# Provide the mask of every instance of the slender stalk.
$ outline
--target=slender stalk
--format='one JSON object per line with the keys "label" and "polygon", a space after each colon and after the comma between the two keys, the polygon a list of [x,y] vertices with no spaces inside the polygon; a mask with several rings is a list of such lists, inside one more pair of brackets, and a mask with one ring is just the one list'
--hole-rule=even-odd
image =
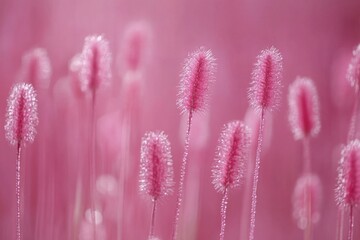
{"label": "slender stalk", "polygon": [[341,240],[343,239],[343,235],[344,219],[344,213],[343,209],[339,208],[338,212],[337,227],[337,240]]}
{"label": "slender stalk", "polygon": [[306,226],[304,234],[304,240],[311,240],[312,238],[312,207],[311,200],[312,196],[311,195],[311,191],[308,190],[310,189],[306,189],[306,195],[305,193],[306,198],[307,206],[306,204],[307,219]]}
{"label": "slender stalk", "polygon": [[348,136],[348,142],[349,142],[355,138],[357,130],[357,126],[358,110],[358,104],[360,96],[359,91],[358,89],[356,92],[355,99],[355,101],[352,115],[349,129]]}
{"label": "slender stalk", "polygon": [[17,146],[17,152],[16,171],[16,197],[17,209],[16,228],[16,232],[17,240],[21,240],[21,148],[21,141],[18,141]]}
{"label": "slender stalk", "polygon": [[156,200],[155,198],[151,201],[153,201],[153,205],[152,209],[151,220],[150,227],[149,240],[153,235],[154,237],[154,231],[155,221],[156,205]]}
{"label": "slender stalk", "polygon": [[[313,237],[311,237],[312,233],[312,208],[311,204],[312,196],[310,188],[306,188],[305,198],[306,204],[306,211],[307,219],[306,226],[304,234],[304,240],[309,240]],[[311,167],[310,146],[310,139],[306,136],[303,140],[303,148],[304,168],[304,174],[308,175],[308,177],[311,171]],[[311,180],[310,177],[307,181]],[[311,186],[311,183],[307,183],[310,184]]]}
{"label": "slender stalk", "polygon": [[353,236],[354,222],[354,218],[353,207],[351,204],[350,208],[349,219],[349,225],[348,240],[353,240]]}
{"label": "slender stalk", "polygon": [[172,237],[173,240],[175,240],[177,235],[177,231],[180,214],[180,212],[183,196],[183,188],[186,171],[186,167],[187,163],[189,148],[190,133],[192,117],[193,112],[189,110],[188,122],[188,126],[185,139],[184,155],[183,156],[180,174],[179,191],[178,189],[177,203],[175,219],[173,232]]}
{"label": "slender stalk", "polygon": [[96,97],[96,93],[94,90],[92,93],[91,120],[91,126],[90,124],[91,130],[91,138],[90,136],[91,142],[91,147],[90,152],[91,150],[90,165],[90,185],[91,205],[91,216],[93,228],[93,239],[96,240],[96,230],[95,203],[96,191],[95,193],[96,169],[95,159],[96,151],[96,136],[95,115],[95,109]]}
{"label": "slender stalk", "polygon": [[224,193],[222,200],[221,207],[221,227],[219,239],[222,240],[224,240],[225,231],[226,221],[226,213],[228,201],[228,190],[226,187]]}
{"label": "slender stalk", "polygon": [[256,217],[256,213],[257,195],[257,188],[259,176],[260,164],[260,160],[262,148],[263,135],[265,118],[264,117],[264,109],[262,109],[261,112],[260,128],[259,131],[258,142],[256,154],[256,158],[254,172],[253,184],[252,201],[251,210],[250,227],[249,240],[253,240],[254,238],[254,234]]}
{"label": "slender stalk", "polygon": [[303,150],[304,166],[304,170],[303,170],[305,174],[309,174],[311,171],[311,165],[310,148],[310,139],[307,137],[306,136],[303,140]]}

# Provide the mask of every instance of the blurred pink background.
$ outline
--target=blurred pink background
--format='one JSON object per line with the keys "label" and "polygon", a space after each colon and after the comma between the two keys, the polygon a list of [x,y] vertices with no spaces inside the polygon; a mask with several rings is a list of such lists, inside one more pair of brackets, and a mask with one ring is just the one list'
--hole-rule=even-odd
{"label": "blurred pink background", "polygon": [[[88,152],[89,100],[73,90],[77,75],[69,72],[68,65],[73,56],[81,52],[85,36],[93,34],[102,34],[108,39],[113,57],[113,86],[100,90],[96,105],[97,133],[97,177],[107,175],[106,190],[99,188],[97,204],[103,218],[97,229],[98,239],[147,239],[150,220],[151,202],[148,197],[140,195],[138,189],[138,169],[141,137],[146,131],[161,130],[168,134],[172,147],[176,184],[178,184],[180,164],[183,152],[181,117],[176,105],[179,77],[185,57],[200,46],[212,49],[217,62],[216,82],[212,93],[208,112],[197,119],[192,132],[187,179],[191,183],[185,183],[185,209],[194,205],[192,195],[197,196],[197,220],[182,224],[181,239],[217,239],[220,228],[220,210],[221,194],[216,192],[211,182],[211,171],[218,138],[223,124],[236,119],[243,120],[248,107],[247,95],[253,63],[261,50],[273,46],[279,49],[284,58],[283,93],[280,109],[272,114],[271,141],[263,153],[258,192],[257,222],[254,239],[303,239],[303,233],[293,220],[291,198],[296,181],[302,171],[302,144],[294,141],[287,118],[288,110],[287,98],[288,86],[298,75],[312,78],[318,88],[322,128],[318,137],[311,140],[312,170],[320,177],[323,187],[320,222],[314,226],[314,239],[335,239],[337,211],[334,196],[337,163],[340,156],[340,147],[346,140],[355,93],[344,79],[353,48],[360,42],[360,1],[353,0],[285,1],[277,0],[199,1],[75,0],[0,0],[0,115],[4,121],[6,102],[12,84],[18,81],[22,55],[36,46],[47,49],[52,68],[51,84],[48,90],[38,89],[40,123],[34,144],[27,145],[23,153],[23,180],[24,186],[23,239],[92,239],[86,236],[87,228],[92,227],[86,221],[86,211],[89,207],[88,164]],[[15,162],[16,150],[4,138],[0,137],[0,239],[15,239]],[[131,23],[140,21],[148,25],[149,35],[140,75],[134,76],[141,81],[141,91],[129,94],[124,83],[126,76],[122,63],[124,52],[122,45],[126,29]],[[244,190],[244,185],[230,192],[225,239],[247,239],[242,237],[241,226],[249,223],[242,221]],[[161,239],[170,239],[175,211],[176,193],[159,201],[154,234]],[[355,240],[360,237],[358,208],[355,212]],[[125,143],[123,129],[131,129],[129,140]],[[202,131],[209,137],[199,140]],[[199,127],[208,122],[209,127],[203,130]],[[0,127],[0,136],[6,135]],[[203,145],[195,141],[206,141]],[[121,185],[121,175],[125,180]]]}

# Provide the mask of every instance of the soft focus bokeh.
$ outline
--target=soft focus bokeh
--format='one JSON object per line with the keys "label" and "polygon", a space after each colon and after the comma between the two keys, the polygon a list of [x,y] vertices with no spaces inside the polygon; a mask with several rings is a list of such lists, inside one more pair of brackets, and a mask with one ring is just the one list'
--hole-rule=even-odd
{"label": "soft focus bokeh", "polygon": [[[176,185],[177,190],[185,130],[184,123],[186,116],[181,116],[176,106],[179,78],[186,55],[201,46],[211,49],[217,60],[216,82],[209,103],[208,111],[196,116],[191,134],[188,172],[185,183],[185,200],[181,214],[179,239],[217,239],[220,229],[220,205],[222,195],[215,190],[211,182],[211,174],[218,138],[223,125],[232,120],[244,120],[249,105],[247,95],[253,65],[260,50],[273,46],[279,48],[284,60],[283,91],[280,108],[266,118],[265,142],[260,173],[255,239],[303,239],[303,234],[293,217],[292,196],[295,185],[302,172],[302,143],[294,140],[288,121],[287,93],[289,84],[298,76],[306,76],[313,79],[319,93],[322,128],[319,135],[310,142],[313,173],[318,175],[322,184],[322,202],[320,206],[320,218],[314,227],[314,239],[336,239],[337,208],[334,196],[336,173],[341,147],[346,141],[355,95],[345,78],[352,51],[360,41],[360,0],[281,1],[237,0],[228,1],[210,0],[155,0],[149,1],[127,0],[0,0],[0,116],[4,124],[7,97],[14,82],[27,81],[21,77],[22,55],[36,47],[44,48],[48,53],[52,70],[51,81],[48,89],[36,82],[40,121],[35,142],[26,146],[22,154],[23,206],[23,240],[92,239],[89,183],[91,104],[89,96],[80,92],[77,59],[70,64],[73,57],[81,52],[85,36],[102,33],[109,42],[112,55],[112,84],[99,90],[95,104],[96,136],[96,207],[97,239],[148,239],[152,199],[139,193],[138,182],[141,137],[148,131],[161,130],[168,134],[172,147]],[[15,239],[15,169],[16,149],[6,141],[3,126],[0,130],[0,239]],[[249,219],[248,184],[246,180],[241,187],[230,191],[225,239],[247,239]],[[170,239],[174,221],[176,193],[159,200],[155,224],[155,235],[161,239]],[[132,25],[141,27],[139,62],[129,56],[129,49],[137,49],[137,43],[128,43],[127,36]],[[360,238],[359,209],[355,209],[355,240]],[[247,116],[248,125],[257,119]]]}

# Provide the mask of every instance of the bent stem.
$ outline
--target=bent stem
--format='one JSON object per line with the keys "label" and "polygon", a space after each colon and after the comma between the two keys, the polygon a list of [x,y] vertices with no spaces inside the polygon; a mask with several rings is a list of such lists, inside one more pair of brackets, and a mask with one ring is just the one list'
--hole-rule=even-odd
{"label": "bent stem", "polygon": [[349,221],[349,225],[348,240],[353,240],[353,232],[354,224],[354,220],[353,205],[350,206]]}
{"label": "bent stem", "polygon": [[225,188],[224,193],[222,200],[221,207],[221,227],[219,239],[222,240],[224,240],[225,231],[226,221],[226,214],[228,199],[228,190],[229,189]]}
{"label": "bent stem", "polygon": [[262,146],[264,125],[265,118],[264,120],[264,109],[262,109],[261,112],[260,128],[259,132],[257,149],[256,154],[256,158],[254,172],[253,184],[252,199],[251,212],[250,227],[249,240],[253,240],[254,238],[255,222],[256,214],[257,194],[257,188],[259,176],[260,164],[260,160],[262,148]]}
{"label": "bent stem", "polygon": [[17,240],[21,240],[21,141],[18,141],[17,146],[17,152],[16,171],[16,200],[17,208],[16,227],[16,232]]}
{"label": "bent stem", "polygon": [[150,227],[149,239],[154,236],[154,231],[155,221],[156,205],[156,198],[154,198],[152,199],[153,203],[151,218]]}
{"label": "bent stem", "polygon": [[177,203],[175,219],[173,232],[172,237],[173,240],[175,240],[177,235],[177,231],[180,214],[180,212],[183,196],[183,188],[186,171],[187,159],[188,157],[189,147],[190,133],[192,117],[193,112],[190,109],[189,114],[188,121],[188,125],[185,140],[184,153],[181,166],[180,177],[179,187],[177,199]]}

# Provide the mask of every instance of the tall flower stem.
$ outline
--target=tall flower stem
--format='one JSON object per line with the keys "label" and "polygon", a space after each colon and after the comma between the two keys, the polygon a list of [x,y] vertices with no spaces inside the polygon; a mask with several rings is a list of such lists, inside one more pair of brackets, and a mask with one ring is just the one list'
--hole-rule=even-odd
{"label": "tall flower stem", "polygon": [[353,240],[353,236],[354,222],[354,217],[353,208],[355,207],[351,206],[350,205],[349,221],[349,225],[348,240]]}
{"label": "tall flower stem", "polygon": [[[308,240],[312,239],[312,195],[311,190],[310,188],[306,188],[305,198],[306,204],[306,211],[307,219],[306,226],[304,234],[304,240]],[[303,148],[304,168],[304,174],[306,174],[307,175],[311,173],[311,167],[310,146],[310,141],[309,137],[305,137],[302,142],[303,142]],[[309,177],[308,181],[312,180]]]}
{"label": "tall flower stem", "polygon": [[178,193],[177,200],[176,212],[174,226],[172,237],[173,240],[175,240],[177,235],[178,222],[179,222],[181,206],[183,197],[183,188],[186,171],[186,167],[187,163],[189,148],[190,132],[193,112],[189,111],[187,131],[186,133],[184,151],[180,173],[180,177]]}
{"label": "tall flower stem", "polygon": [[96,93],[94,90],[92,93],[91,118],[91,124],[90,122],[91,131],[90,129],[91,134],[90,141],[91,139],[90,152],[91,150],[90,165],[90,185],[91,207],[91,217],[93,228],[93,239],[96,240],[96,231],[95,206],[96,190],[95,192],[96,171],[96,165],[95,161],[96,153],[96,132],[95,115],[96,97]]}
{"label": "tall flower stem", "polygon": [[21,145],[21,141],[18,141],[17,146],[17,152],[16,171],[16,197],[17,209],[16,228],[16,232],[17,240],[21,240],[21,149],[22,151]]}
{"label": "tall flower stem", "polygon": [[355,138],[357,130],[358,108],[360,97],[359,91],[357,88],[355,96],[355,101],[353,110],[351,120],[349,129],[347,142],[349,142]]}
{"label": "tall flower stem", "polygon": [[150,228],[149,239],[154,236],[154,230],[155,222],[156,206],[156,200],[157,199],[153,198],[153,203],[151,217]]}
{"label": "tall flower stem", "polygon": [[228,190],[229,189],[225,188],[224,193],[222,200],[221,207],[221,227],[219,239],[222,240],[224,240],[225,233],[226,219],[226,215],[228,200]]}
{"label": "tall flower stem", "polygon": [[260,128],[259,130],[258,143],[256,152],[256,156],[254,172],[253,184],[252,199],[251,211],[250,226],[249,240],[253,240],[254,238],[254,234],[256,217],[256,213],[257,195],[257,187],[258,183],[260,166],[260,162],[262,147],[263,135],[265,118],[264,117],[264,109],[262,109],[261,112]]}

